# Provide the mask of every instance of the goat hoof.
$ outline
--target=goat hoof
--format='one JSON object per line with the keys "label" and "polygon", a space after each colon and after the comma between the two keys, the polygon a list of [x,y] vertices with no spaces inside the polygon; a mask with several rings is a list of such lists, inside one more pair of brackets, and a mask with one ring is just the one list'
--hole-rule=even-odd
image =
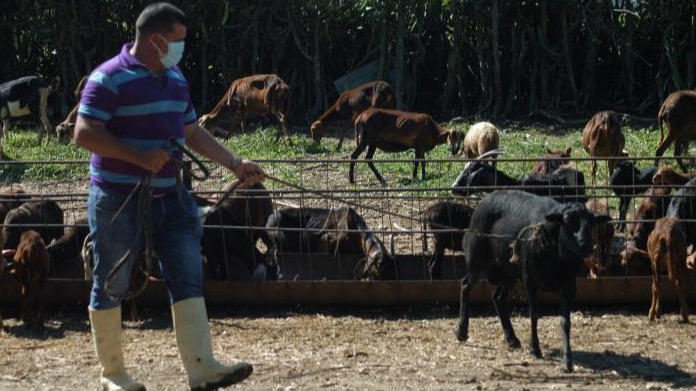
{"label": "goat hoof", "polygon": [[468,333],[461,331],[463,330],[458,329],[457,330],[455,333],[456,336],[459,342],[464,342],[468,340]]}
{"label": "goat hoof", "polygon": [[564,367],[563,370],[563,372],[567,373],[571,373],[574,371],[573,366],[573,364],[569,362],[567,362]]}
{"label": "goat hoof", "polygon": [[517,349],[521,347],[521,342],[516,338],[512,339],[507,339],[506,341],[509,349]]}
{"label": "goat hoof", "polygon": [[529,353],[536,358],[539,359],[543,358],[540,349],[538,349],[530,348]]}

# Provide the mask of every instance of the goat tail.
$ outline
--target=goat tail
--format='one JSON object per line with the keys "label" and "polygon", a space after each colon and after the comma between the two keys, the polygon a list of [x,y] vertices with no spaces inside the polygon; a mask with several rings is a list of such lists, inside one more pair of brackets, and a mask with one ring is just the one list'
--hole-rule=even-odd
{"label": "goat tail", "polygon": [[663,105],[660,109],[657,117],[657,121],[660,132],[660,139],[658,145],[661,145],[663,141],[664,137],[663,121],[665,114],[666,116],[665,110],[665,106]]}
{"label": "goat tail", "polygon": [[355,139],[356,147],[359,145],[360,141],[361,134],[363,131],[363,126],[362,115],[359,115],[355,122]]}

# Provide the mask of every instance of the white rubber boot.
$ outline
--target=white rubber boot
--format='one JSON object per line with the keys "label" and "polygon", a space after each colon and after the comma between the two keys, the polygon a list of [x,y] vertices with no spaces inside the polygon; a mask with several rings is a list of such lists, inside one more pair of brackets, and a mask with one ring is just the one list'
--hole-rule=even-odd
{"label": "white rubber boot", "polygon": [[104,391],[146,391],[144,384],[135,381],[129,377],[125,370],[123,352],[121,346],[121,306],[115,308],[106,310],[97,310],[89,309],[90,318],[92,333],[94,341],[95,351],[102,368],[100,382]]}
{"label": "white rubber boot", "polygon": [[213,356],[211,336],[205,304],[203,298],[191,298],[177,302],[172,305],[173,320],[177,343],[184,366],[188,374],[190,390],[215,390],[221,387],[225,387],[242,381],[252,374],[253,368],[251,364],[244,362],[240,362],[232,366],[226,366],[216,361]]}

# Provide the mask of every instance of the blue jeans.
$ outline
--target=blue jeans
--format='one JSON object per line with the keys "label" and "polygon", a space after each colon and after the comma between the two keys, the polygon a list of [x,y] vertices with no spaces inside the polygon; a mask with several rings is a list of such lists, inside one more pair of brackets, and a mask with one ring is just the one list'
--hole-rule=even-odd
{"label": "blue jeans", "polygon": [[[145,232],[138,218],[138,193],[134,194],[124,207],[128,194],[112,189],[91,185],[88,200],[88,216],[91,234],[93,239],[94,278],[90,298],[90,309],[109,309],[120,305],[121,299],[109,297],[105,289],[108,275],[121,258],[131,249],[129,259],[109,281],[109,291],[121,296],[129,292],[129,282],[132,269],[138,256],[145,247]],[[181,190],[181,199],[177,191],[153,198],[151,202],[151,221],[154,252],[160,258],[160,266],[171,304],[185,299],[203,296],[203,271],[201,257],[201,246],[202,226],[197,214],[197,206],[187,190]],[[112,222],[114,215],[122,208],[118,217]],[[138,287],[130,287],[131,292]]]}

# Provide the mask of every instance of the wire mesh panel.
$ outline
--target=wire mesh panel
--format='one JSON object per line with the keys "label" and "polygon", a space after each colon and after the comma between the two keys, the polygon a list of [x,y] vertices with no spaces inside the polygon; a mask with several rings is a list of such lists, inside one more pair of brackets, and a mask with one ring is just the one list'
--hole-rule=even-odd
{"label": "wire mesh panel", "polygon": [[[611,215],[615,220],[611,224],[619,224],[620,193],[629,196],[625,221],[634,222],[634,213],[640,203],[646,198],[645,191],[652,186],[652,177],[638,184],[639,176],[634,175],[622,183],[610,183],[609,179],[598,179],[595,184],[578,181],[564,185],[525,182],[522,177],[530,172],[536,158],[507,159],[501,155],[493,165],[493,183],[479,186],[469,184],[466,198],[454,195],[451,189],[459,173],[473,162],[465,159],[426,160],[427,181],[411,178],[414,160],[374,160],[375,164],[385,177],[386,186],[379,182],[361,160],[356,163],[356,184],[349,184],[347,171],[350,159],[281,159],[259,161],[270,177],[264,183],[275,210],[298,208],[314,208],[333,209],[350,207],[364,219],[367,229],[379,239],[395,260],[397,279],[430,279],[428,265],[434,248],[432,241],[434,233],[460,229],[444,223],[435,228],[423,225],[421,212],[436,202],[449,201],[476,207],[477,201],[487,193],[498,189],[551,190],[557,188],[577,194],[582,191],[590,200],[601,201],[595,213]],[[0,179],[6,185],[20,182],[29,199],[56,200],[63,210],[65,227],[72,226],[85,217],[88,188],[88,161],[3,161],[0,165]],[[297,254],[276,254],[282,279],[325,279],[354,280],[356,267],[365,255],[358,250],[351,254],[338,252],[334,249],[319,253]],[[192,189],[197,196],[214,201],[222,196],[226,187],[235,180],[233,173],[206,162],[212,169],[210,177],[204,181],[192,180]],[[461,252],[446,250],[443,279],[457,279],[464,274]],[[619,253],[628,233],[617,229],[611,253]],[[233,230],[266,230],[264,224],[250,226],[248,220],[225,228]],[[652,167],[652,158],[630,158],[633,167],[648,170]],[[586,173],[589,159],[570,158],[571,165]],[[271,256],[267,243],[259,241],[252,244],[263,256]],[[663,159],[662,164],[674,166],[673,160]],[[654,186],[677,188],[675,184]],[[333,228],[334,233],[347,229]],[[251,190],[246,195],[253,195],[255,191]],[[668,194],[662,197],[667,202]]]}

